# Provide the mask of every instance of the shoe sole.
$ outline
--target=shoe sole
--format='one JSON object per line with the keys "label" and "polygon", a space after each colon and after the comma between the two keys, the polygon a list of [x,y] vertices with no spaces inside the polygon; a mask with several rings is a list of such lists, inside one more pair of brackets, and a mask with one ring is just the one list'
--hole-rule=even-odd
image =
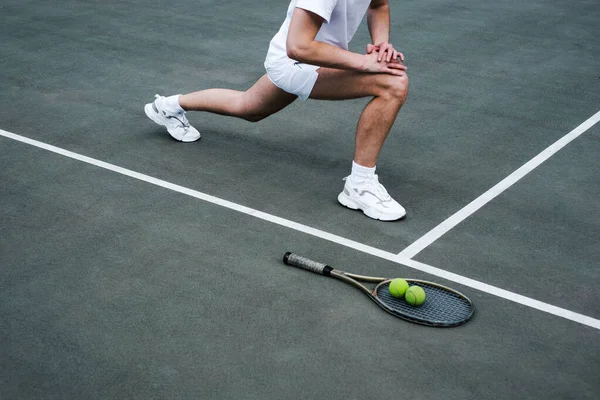
{"label": "shoe sole", "polygon": [[338,196],[338,202],[349,209],[362,211],[365,215],[373,219],[384,221],[395,221],[403,218],[406,214],[406,212],[399,214],[391,215],[378,212],[368,208],[362,208],[361,205],[356,202],[348,196],[341,192]]}
{"label": "shoe sole", "polygon": [[159,116],[154,112],[153,107],[152,108],[153,103],[149,103],[145,105],[144,110],[147,117],[157,124],[166,128],[171,137],[172,137],[176,140],[182,142],[193,142],[199,140],[201,136],[199,136],[196,138],[191,139],[179,138],[171,133],[166,125],[161,122]]}

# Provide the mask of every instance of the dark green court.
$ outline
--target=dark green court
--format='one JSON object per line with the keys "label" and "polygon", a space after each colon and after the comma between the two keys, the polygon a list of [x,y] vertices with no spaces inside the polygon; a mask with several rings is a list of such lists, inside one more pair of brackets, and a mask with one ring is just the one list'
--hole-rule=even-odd
{"label": "dark green court", "polygon": [[[0,399],[325,399],[406,398],[417,399],[596,399],[600,397],[600,310],[597,299],[600,282],[600,123],[591,127],[513,185],[418,253],[413,260],[588,318],[588,325],[376,256],[377,251],[396,255],[600,111],[600,5],[597,0],[561,1],[392,1],[392,42],[405,53],[411,91],[377,164],[381,182],[409,210],[406,219],[391,223],[375,221],[339,205],[336,200],[352,160],[356,122],[368,99],[339,102],[300,101],[258,124],[215,115],[188,113],[189,120],[203,133],[200,142],[181,144],[144,116],[143,106],[155,96],[215,87],[246,90],[264,73],[263,61],[268,45],[284,18],[289,0],[217,2],[199,0],[98,2],[66,0],[54,2],[4,0],[0,12]],[[442,283],[469,295],[476,307],[475,317],[464,326],[446,329],[429,328],[394,319],[349,285],[285,266],[280,259],[289,250],[358,274],[418,278]],[[119,167],[190,190],[174,190],[118,172]],[[48,150],[57,148],[112,165],[109,169]],[[352,43],[354,51],[362,51],[369,39],[365,22]],[[222,204],[248,208],[264,214],[240,212]],[[209,202],[193,196],[193,192],[213,196]]]}

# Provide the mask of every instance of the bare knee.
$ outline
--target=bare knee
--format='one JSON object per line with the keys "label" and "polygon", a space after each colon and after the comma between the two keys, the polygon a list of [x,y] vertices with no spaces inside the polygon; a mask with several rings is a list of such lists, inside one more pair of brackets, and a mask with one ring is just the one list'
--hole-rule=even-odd
{"label": "bare knee", "polygon": [[257,114],[245,114],[242,118],[247,121],[250,122],[254,123],[258,122],[262,120],[267,117],[265,115]]}
{"label": "bare knee", "polygon": [[405,101],[408,93],[408,78],[406,74],[402,76],[386,75],[382,75],[378,82],[378,91],[377,95],[380,97],[384,97],[392,101],[398,101],[402,103]]}
{"label": "bare knee", "polygon": [[236,116],[249,122],[258,122],[266,118],[269,114],[265,113],[258,105],[253,103],[251,98],[250,100],[245,92],[239,99],[237,99],[234,105],[235,112],[235,116]]}
{"label": "bare knee", "polygon": [[247,99],[245,93],[237,99],[232,105],[233,111],[234,109],[233,115],[239,118],[252,122],[257,122],[259,119],[256,114],[251,104]]}

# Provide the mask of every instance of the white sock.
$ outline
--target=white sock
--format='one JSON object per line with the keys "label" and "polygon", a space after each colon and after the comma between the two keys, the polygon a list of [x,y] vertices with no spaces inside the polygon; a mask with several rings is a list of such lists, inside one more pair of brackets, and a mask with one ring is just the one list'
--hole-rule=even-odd
{"label": "white sock", "polygon": [[352,169],[350,177],[353,182],[360,183],[365,181],[374,176],[375,174],[376,167],[365,167],[358,164],[353,161],[352,164]]}
{"label": "white sock", "polygon": [[180,113],[184,111],[179,104],[179,100],[180,94],[176,94],[178,95],[173,95],[165,98],[165,102],[164,102],[166,110],[175,113]]}

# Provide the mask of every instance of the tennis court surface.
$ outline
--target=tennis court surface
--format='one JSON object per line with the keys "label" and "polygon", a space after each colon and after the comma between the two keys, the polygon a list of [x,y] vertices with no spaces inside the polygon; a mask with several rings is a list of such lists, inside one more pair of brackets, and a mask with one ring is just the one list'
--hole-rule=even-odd
{"label": "tennis court surface", "polygon": [[[597,299],[600,280],[600,63],[600,6],[597,1],[392,1],[392,43],[405,52],[411,91],[377,163],[380,181],[408,210],[406,219],[390,223],[375,221],[339,205],[336,198],[350,169],[356,122],[368,99],[339,102],[300,101],[258,124],[215,115],[188,113],[189,121],[203,133],[200,142],[181,144],[144,116],[143,106],[155,96],[215,87],[246,90],[264,73],[263,62],[268,44],[284,18],[288,0],[217,2],[201,0],[99,2],[64,0],[53,2],[4,0],[0,8],[0,399],[344,399],[399,397],[417,399],[596,399],[600,397],[600,310]],[[356,274],[421,279],[446,285],[467,295],[475,303],[475,316],[463,326],[446,329],[427,327],[392,318],[350,285],[284,265],[282,258],[287,250]],[[365,22],[351,44],[359,52],[369,40]]]}

